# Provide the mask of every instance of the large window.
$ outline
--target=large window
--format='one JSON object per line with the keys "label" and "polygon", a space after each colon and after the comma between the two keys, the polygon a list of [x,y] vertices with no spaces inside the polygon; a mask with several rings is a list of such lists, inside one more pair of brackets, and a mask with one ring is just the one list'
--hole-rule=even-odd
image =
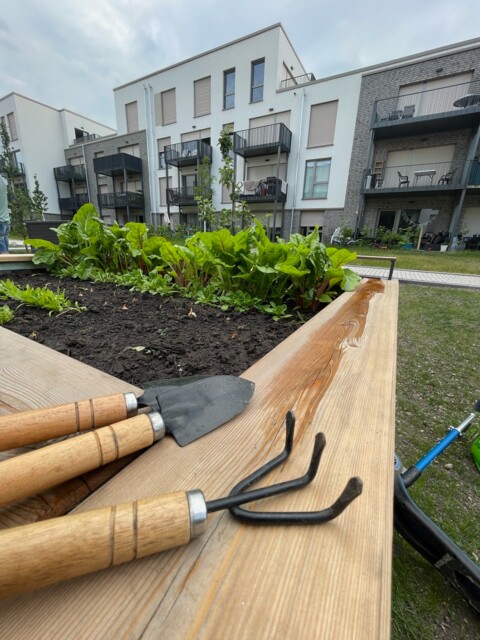
{"label": "large window", "polygon": [[308,148],[333,145],[334,139],[336,120],[337,115],[338,101],[333,101],[325,103],[317,104],[311,106],[308,142]]}
{"label": "large window", "polygon": [[137,101],[125,105],[126,116],[127,132],[130,133],[135,132],[139,130],[138,109]]}
{"label": "large window", "polygon": [[306,166],[303,199],[319,199],[327,197],[331,162],[331,158],[327,159],[311,160],[306,162]]}
{"label": "large window", "polygon": [[194,116],[197,117],[210,114],[211,112],[211,76],[203,78],[194,82]]}
{"label": "large window", "polygon": [[251,102],[258,102],[263,100],[264,79],[265,65],[265,60],[263,59],[253,62],[252,63],[251,88],[251,96],[250,98]]}
{"label": "large window", "polygon": [[235,69],[231,69],[224,72],[224,100],[223,109],[229,109],[234,108],[235,104]]}

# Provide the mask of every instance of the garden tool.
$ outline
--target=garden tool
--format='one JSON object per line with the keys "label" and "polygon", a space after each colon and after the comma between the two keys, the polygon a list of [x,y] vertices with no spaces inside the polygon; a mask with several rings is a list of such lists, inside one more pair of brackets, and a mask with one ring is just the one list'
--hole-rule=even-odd
{"label": "garden tool", "polygon": [[443,575],[466,601],[472,606],[475,611],[480,612],[480,567],[471,560],[464,551],[457,546],[419,507],[413,500],[407,490],[420,476],[423,471],[428,465],[469,427],[480,408],[480,399],[476,404],[473,412],[457,428],[451,427],[447,435],[418,462],[402,472],[402,464],[399,458],[395,455],[394,508],[394,524],[397,531],[405,540]]}
{"label": "garden tool", "polygon": [[172,434],[180,446],[184,446],[208,433],[235,416],[243,410],[253,395],[254,383],[235,376],[222,375],[206,377],[184,378],[148,383],[142,396],[138,398],[132,393],[118,394],[73,402],[46,408],[26,411],[0,417],[0,451],[24,446],[71,434],[77,434],[125,420],[137,414],[140,408],[148,408],[161,414],[167,432]]}
{"label": "garden tool", "polygon": [[255,513],[244,510],[238,515],[239,505],[276,495],[306,486],[315,478],[325,444],[324,434],[317,434],[308,471],[302,478],[247,492],[245,490],[288,458],[292,449],[295,419],[290,411],[286,421],[286,444],[283,452],[233,488],[228,497],[207,502],[201,490],[173,493],[86,512],[68,515],[45,521],[0,531],[0,597],[4,597],[103,569],[186,544],[206,531],[208,514],[228,508],[234,516],[239,515],[244,521],[261,522],[268,524],[317,524],[334,519],[363,491],[360,478],[351,478],[338,499],[328,508],[322,511],[302,513]]}

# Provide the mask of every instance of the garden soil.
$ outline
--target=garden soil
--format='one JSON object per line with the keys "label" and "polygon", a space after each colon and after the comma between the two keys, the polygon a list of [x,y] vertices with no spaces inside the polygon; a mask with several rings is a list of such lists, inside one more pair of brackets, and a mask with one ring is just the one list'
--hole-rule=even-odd
{"label": "garden soil", "polygon": [[189,299],[131,292],[126,288],[108,284],[90,283],[68,278],[60,280],[45,273],[11,276],[17,286],[48,287],[56,292],[59,288],[73,302],[87,308],[80,313],[73,311],[58,314],[6,300],[15,315],[13,321],[6,325],[8,329],[134,385],[141,386],[146,381],[195,375],[240,374],[270,351],[301,325],[296,317],[275,321],[270,316],[254,311],[245,312],[223,311],[214,307],[196,304]]}

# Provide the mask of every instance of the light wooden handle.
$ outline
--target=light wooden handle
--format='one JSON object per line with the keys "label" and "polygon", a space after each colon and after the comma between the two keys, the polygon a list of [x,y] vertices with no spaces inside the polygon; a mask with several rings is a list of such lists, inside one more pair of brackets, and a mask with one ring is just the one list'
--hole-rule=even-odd
{"label": "light wooden handle", "polygon": [[[5,598],[18,593],[103,569],[185,544],[191,540],[190,508],[189,493],[178,492],[170,494],[92,511],[64,516],[50,520],[0,531],[0,597]],[[198,491],[192,493],[202,494]]]}
{"label": "light wooden handle", "polygon": [[0,506],[34,494],[56,485],[143,448],[150,446],[155,440],[163,436],[164,432],[157,430],[158,413],[140,415],[121,422],[32,451],[0,462]]}
{"label": "light wooden handle", "polygon": [[130,402],[134,397],[133,393],[119,394],[74,402],[43,409],[36,409],[0,417],[0,451],[19,447],[74,433],[79,433],[120,421],[130,416],[127,406],[127,395]]}

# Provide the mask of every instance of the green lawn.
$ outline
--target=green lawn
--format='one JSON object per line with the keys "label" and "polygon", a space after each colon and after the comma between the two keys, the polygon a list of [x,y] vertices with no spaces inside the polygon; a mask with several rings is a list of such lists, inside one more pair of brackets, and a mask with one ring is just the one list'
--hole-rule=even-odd
{"label": "green lawn", "polygon": [[[479,367],[480,337],[478,330],[478,311],[480,307],[479,291],[400,284],[397,373],[396,451],[406,467],[416,462],[444,435],[449,425],[457,426],[470,411],[480,395]],[[395,533],[393,573],[393,640],[478,639],[479,619],[435,569]],[[475,562],[480,563],[480,476],[469,450],[476,434],[480,436],[480,416],[463,438],[454,443],[429,467],[410,491],[414,500]],[[445,464],[453,464],[453,469],[445,468]]]}
{"label": "green lawn", "polygon": [[[356,253],[360,255],[377,256],[394,256],[397,258],[396,263],[396,268],[455,273],[473,274],[477,275],[480,274],[480,251],[429,252],[399,249],[400,250],[380,250],[360,246],[358,247],[349,247],[349,249],[354,249]],[[377,266],[385,266],[390,263],[382,261],[367,260],[357,259],[354,264],[358,265]]]}

